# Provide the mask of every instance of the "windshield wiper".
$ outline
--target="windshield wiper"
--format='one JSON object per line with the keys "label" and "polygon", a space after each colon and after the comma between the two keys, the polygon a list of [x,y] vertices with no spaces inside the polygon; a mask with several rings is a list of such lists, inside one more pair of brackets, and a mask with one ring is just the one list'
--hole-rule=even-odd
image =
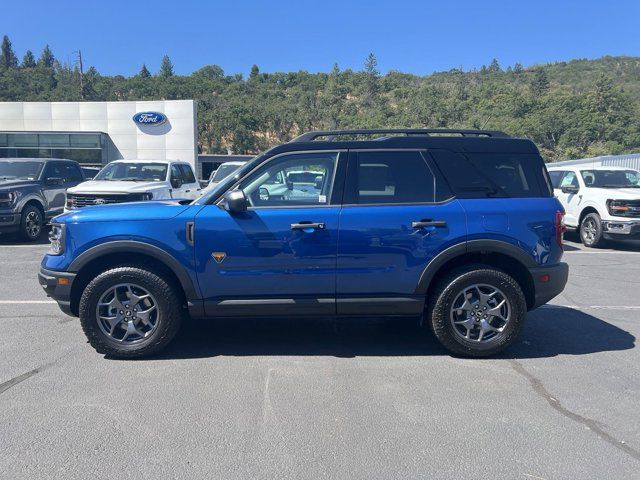
{"label": "windshield wiper", "polygon": [[604,188],[640,188],[640,185],[626,185],[610,184],[606,184],[601,186]]}

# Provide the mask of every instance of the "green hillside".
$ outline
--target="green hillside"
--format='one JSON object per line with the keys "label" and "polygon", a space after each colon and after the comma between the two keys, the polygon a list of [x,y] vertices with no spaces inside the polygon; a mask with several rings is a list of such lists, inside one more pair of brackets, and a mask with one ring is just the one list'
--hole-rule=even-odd
{"label": "green hillside", "polygon": [[308,130],[341,127],[453,127],[499,129],[513,135],[529,137],[536,141],[546,159],[552,161],[603,154],[616,154],[640,151],[640,57],[605,57],[593,60],[582,59],[527,67],[517,65],[504,68],[495,61],[476,71],[454,70],[423,76],[394,72],[380,75],[375,57],[370,54],[360,71],[334,69],[327,73],[289,72],[261,73],[255,65],[249,77],[227,74],[217,65],[206,66],[186,76],[175,75],[170,60],[165,56],[160,72],[153,76],[144,65],[139,74],[131,77],[101,75],[92,66],[81,75],[78,68],[60,64],[48,49],[36,60],[29,51],[19,63],[6,36],[0,58],[0,101],[89,101],[159,99],[198,99],[200,145],[202,152],[255,153]]}

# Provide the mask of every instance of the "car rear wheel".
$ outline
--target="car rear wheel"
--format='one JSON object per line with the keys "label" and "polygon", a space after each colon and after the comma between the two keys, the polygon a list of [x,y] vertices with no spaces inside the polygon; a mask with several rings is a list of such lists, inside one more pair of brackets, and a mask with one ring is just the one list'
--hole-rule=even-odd
{"label": "car rear wheel", "polygon": [[596,213],[590,213],[584,217],[580,225],[580,239],[585,246],[595,248],[603,246],[604,242],[602,224],[600,216]]}
{"label": "car rear wheel", "polygon": [[42,212],[34,205],[27,205],[22,212],[20,226],[20,233],[22,238],[27,241],[34,241],[38,239],[42,232],[44,224],[44,220]]}
{"label": "car rear wheel", "polygon": [[521,288],[513,278],[502,271],[481,265],[477,265],[454,271],[439,282],[428,303],[427,313],[431,329],[440,343],[454,354],[473,357],[485,357],[493,355],[509,347],[517,338],[523,327],[526,315],[526,301]]}
{"label": "car rear wheel", "polygon": [[100,274],[87,285],[81,297],[79,309],[81,325],[90,343],[98,352],[117,358],[136,358],[153,355],[165,348],[176,335],[185,314],[181,297],[175,287],[153,272],[138,267],[117,267]]}

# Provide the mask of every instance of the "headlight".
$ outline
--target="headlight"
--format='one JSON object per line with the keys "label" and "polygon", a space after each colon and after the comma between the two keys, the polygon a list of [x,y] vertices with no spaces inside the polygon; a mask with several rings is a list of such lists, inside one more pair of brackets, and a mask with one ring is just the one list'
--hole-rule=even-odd
{"label": "headlight", "polygon": [[629,215],[632,211],[632,209],[628,202],[624,200],[607,200],[607,206],[610,214],[616,216],[624,216]]}
{"label": "headlight", "polygon": [[51,230],[49,236],[50,246],[49,255],[60,255],[64,253],[65,241],[65,234],[66,226],[63,224],[59,224],[53,223],[51,226]]}
{"label": "headlight", "polygon": [[17,192],[8,192],[4,191],[6,192],[0,192],[0,207],[3,206],[11,206],[15,201],[17,197]]}

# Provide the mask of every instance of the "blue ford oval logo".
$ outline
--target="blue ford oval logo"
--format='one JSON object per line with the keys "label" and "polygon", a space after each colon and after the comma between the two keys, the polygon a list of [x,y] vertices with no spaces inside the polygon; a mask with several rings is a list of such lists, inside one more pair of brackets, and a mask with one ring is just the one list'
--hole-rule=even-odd
{"label": "blue ford oval logo", "polygon": [[162,124],[167,121],[167,117],[163,113],[157,112],[140,112],[133,115],[133,120],[136,124],[141,125],[146,125],[157,126]]}

